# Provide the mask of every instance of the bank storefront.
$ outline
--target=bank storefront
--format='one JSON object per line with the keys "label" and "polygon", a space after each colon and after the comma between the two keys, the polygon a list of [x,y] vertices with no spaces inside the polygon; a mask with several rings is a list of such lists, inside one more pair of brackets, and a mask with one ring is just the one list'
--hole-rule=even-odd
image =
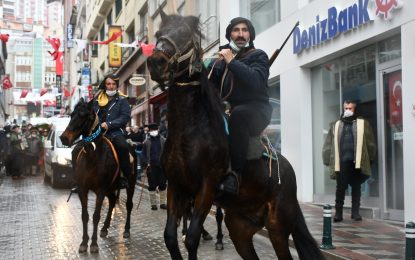
{"label": "bank storefront", "polygon": [[[333,205],[336,182],[331,180],[322,160],[322,148],[330,123],[338,119],[342,111],[342,101],[351,99],[357,101],[359,114],[368,119],[375,133],[378,148],[377,159],[373,164],[371,177],[362,186],[362,208],[366,217],[405,221],[415,221],[415,204],[410,202],[415,195],[415,160],[411,158],[411,154],[415,154],[415,86],[415,14],[415,1],[338,0],[334,1],[314,0],[294,12],[288,11],[285,6],[293,7],[290,1],[281,0],[281,22],[258,35],[254,44],[271,55],[282,42],[295,23],[299,21],[300,25],[291,38],[270,70],[270,79],[278,78],[280,86],[281,136],[281,151],[292,163],[297,175],[298,196],[301,201],[322,204],[329,203]],[[229,14],[229,17],[220,17],[224,21],[230,20],[236,14]],[[345,204],[350,206],[350,194],[346,197]]]}

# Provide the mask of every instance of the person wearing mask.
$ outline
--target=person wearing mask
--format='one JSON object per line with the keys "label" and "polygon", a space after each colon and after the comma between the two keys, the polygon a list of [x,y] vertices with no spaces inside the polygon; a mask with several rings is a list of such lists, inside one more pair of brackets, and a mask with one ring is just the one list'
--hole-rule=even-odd
{"label": "person wearing mask", "polygon": [[335,206],[336,212],[334,218],[334,222],[339,222],[343,220],[343,207],[346,190],[349,184],[352,189],[352,207],[351,218],[360,222],[362,218],[359,212],[361,195],[361,184],[368,179],[371,174],[371,165],[376,158],[376,144],[373,132],[369,122],[365,119],[356,115],[356,102],[347,100],[343,104],[343,112],[340,119],[332,123],[323,147],[323,163],[330,168],[331,179],[336,179],[336,191]]}
{"label": "person wearing mask", "polygon": [[148,187],[150,199],[151,209],[153,210],[157,210],[157,200],[156,189],[158,188],[160,199],[160,209],[167,209],[166,201],[167,195],[166,189],[167,187],[167,180],[162,170],[160,161],[161,155],[163,151],[165,140],[166,139],[159,134],[159,125],[154,123],[149,125],[149,136],[144,142],[142,152],[142,160],[143,168],[147,170],[147,174],[149,187]]}
{"label": "person wearing mask", "polygon": [[11,154],[11,171],[12,179],[17,180],[15,179],[20,179],[24,178],[22,175],[23,167],[22,169],[23,163],[23,152],[25,148],[23,143],[22,141],[22,137],[20,128],[18,125],[14,125],[11,129],[12,130],[10,134]]}
{"label": "person wearing mask", "polygon": [[267,54],[262,50],[254,48],[255,30],[250,20],[242,17],[238,17],[231,20],[226,29],[226,37],[229,43],[219,47],[219,58],[211,62],[208,66],[211,75],[210,79],[219,90],[221,98],[230,104],[229,131],[229,141],[231,169],[218,186],[219,191],[229,194],[235,195],[239,193],[239,184],[241,177],[241,173],[244,167],[246,160],[249,141],[249,137],[259,136],[267,126],[271,120],[272,110],[267,92],[267,85],[269,74],[269,62]]}
{"label": "person wearing mask", "polygon": [[105,134],[111,141],[118,155],[121,172],[125,175],[120,177],[118,188],[122,189],[128,187],[128,179],[132,171],[129,156],[129,150],[124,131],[131,118],[131,110],[125,95],[118,91],[119,85],[119,78],[115,75],[111,74],[106,76],[99,86],[101,91],[94,103],[94,109],[98,116],[100,125]]}
{"label": "person wearing mask", "polygon": [[30,135],[27,140],[28,141],[28,145],[27,154],[29,165],[29,171],[31,171],[31,175],[36,175],[38,171],[39,162],[41,158],[42,150],[42,142],[38,133],[38,131],[36,127],[31,127],[30,130]]}

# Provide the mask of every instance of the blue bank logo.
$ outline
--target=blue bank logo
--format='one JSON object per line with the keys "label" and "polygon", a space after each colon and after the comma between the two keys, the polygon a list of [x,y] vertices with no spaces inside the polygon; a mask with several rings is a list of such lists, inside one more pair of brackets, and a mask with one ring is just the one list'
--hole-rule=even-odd
{"label": "blue bank logo", "polygon": [[359,0],[359,2],[339,11],[335,6],[328,9],[326,19],[321,19],[319,15],[316,16],[316,23],[307,29],[302,30],[297,27],[293,34],[293,50],[294,54],[298,54],[303,50],[320,44],[342,33],[362,25],[371,21],[368,10],[368,0]]}

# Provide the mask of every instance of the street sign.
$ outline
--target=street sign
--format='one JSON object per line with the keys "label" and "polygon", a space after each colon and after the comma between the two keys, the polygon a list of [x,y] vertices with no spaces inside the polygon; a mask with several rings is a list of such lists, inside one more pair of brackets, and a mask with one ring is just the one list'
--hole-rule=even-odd
{"label": "street sign", "polygon": [[145,84],[146,82],[145,78],[141,76],[136,75],[132,75],[134,76],[130,78],[129,83],[134,86],[140,86]]}

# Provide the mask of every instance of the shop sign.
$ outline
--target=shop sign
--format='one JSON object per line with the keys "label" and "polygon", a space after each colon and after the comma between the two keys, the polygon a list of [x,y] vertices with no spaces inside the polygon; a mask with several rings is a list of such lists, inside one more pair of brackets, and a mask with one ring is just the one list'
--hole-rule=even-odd
{"label": "shop sign", "polygon": [[311,26],[307,29],[301,31],[298,27],[294,30],[293,37],[293,53],[298,54],[303,50],[323,43],[335,37],[340,34],[358,27],[371,21],[368,10],[368,4],[369,0],[359,0],[358,2],[340,11],[335,7],[329,8],[327,12],[327,18],[321,20],[319,15],[316,16],[316,24]]}
{"label": "shop sign", "polygon": [[145,84],[146,82],[145,78],[137,75],[132,75],[134,76],[130,78],[129,83],[134,86],[140,86]]}
{"label": "shop sign", "polygon": [[69,24],[71,23],[67,24],[67,48],[73,48],[73,24]]}

